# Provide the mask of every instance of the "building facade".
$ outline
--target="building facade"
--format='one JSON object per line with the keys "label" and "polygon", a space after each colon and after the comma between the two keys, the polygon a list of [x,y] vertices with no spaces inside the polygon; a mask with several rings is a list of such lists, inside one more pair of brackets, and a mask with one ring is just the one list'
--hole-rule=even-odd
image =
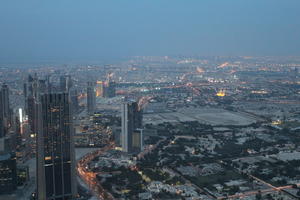
{"label": "building facade", "polygon": [[38,146],[37,155],[37,194],[39,200],[67,200],[72,199],[77,195],[76,187],[75,160],[74,150],[73,133],[72,120],[70,108],[70,102],[68,93],[48,93],[41,95],[40,100],[36,105],[37,115],[39,120],[38,127],[37,142]]}
{"label": "building facade", "polygon": [[87,85],[87,110],[88,114],[93,114],[95,112],[96,104],[96,100],[95,83],[93,82],[88,82]]}
{"label": "building facade", "polygon": [[128,153],[132,153],[134,152],[133,143],[133,137],[134,131],[135,131],[140,128],[142,128],[142,112],[139,108],[138,103],[134,101],[127,101],[129,102],[124,102],[121,107],[121,124],[122,128],[121,133],[121,142],[123,151]]}
{"label": "building facade", "polygon": [[0,91],[0,138],[3,137],[7,134],[8,130],[11,125],[11,114],[9,100],[9,89],[7,85],[3,84]]}
{"label": "building facade", "polygon": [[10,153],[6,153],[4,154],[0,154],[0,194],[9,194],[13,192],[13,191],[17,189],[17,175],[16,158],[14,154]]}

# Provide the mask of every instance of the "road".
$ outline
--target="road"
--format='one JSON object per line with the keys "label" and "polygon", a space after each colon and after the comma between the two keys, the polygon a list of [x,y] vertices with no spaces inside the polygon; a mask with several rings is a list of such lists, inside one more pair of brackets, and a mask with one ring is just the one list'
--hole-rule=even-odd
{"label": "road", "polygon": [[[259,182],[268,187],[269,187],[268,189],[260,190],[249,191],[247,192],[237,194],[224,197],[219,197],[218,200],[229,199],[233,199],[246,198],[244,197],[255,195],[259,193],[263,194],[264,193],[269,193],[277,191],[280,192],[280,191],[285,193],[290,196],[291,198],[296,199],[298,199],[293,197],[288,193],[286,193],[287,192],[283,189],[289,189],[294,187],[291,185],[289,185],[277,187],[261,179],[250,174],[247,174],[249,178],[251,178]],[[295,184],[299,187],[300,185],[300,184]],[[241,170],[236,169],[240,172],[241,174]]]}
{"label": "road", "polygon": [[80,161],[78,161],[77,166],[77,170],[78,174],[83,181],[88,185],[91,191],[98,199],[103,200],[114,200],[114,198],[111,194],[104,190],[100,183],[98,182],[96,177],[97,173],[90,170],[88,166],[89,163],[95,158],[99,156],[110,149],[114,148],[114,144],[110,142],[110,144],[103,148],[94,151],[89,153],[82,157]]}

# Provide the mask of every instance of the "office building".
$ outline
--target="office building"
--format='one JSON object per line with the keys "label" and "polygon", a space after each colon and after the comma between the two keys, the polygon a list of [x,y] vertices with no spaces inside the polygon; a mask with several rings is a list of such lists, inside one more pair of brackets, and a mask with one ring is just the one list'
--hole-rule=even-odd
{"label": "office building", "polygon": [[70,96],[71,102],[72,113],[77,113],[79,109],[79,105],[78,94],[77,90],[72,89],[70,92]]}
{"label": "office building", "polygon": [[4,84],[1,88],[0,93],[0,194],[9,194],[16,190],[17,186],[17,181],[16,162],[16,158],[15,154],[11,152],[11,138],[12,134],[8,134],[10,128],[12,124],[12,117],[9,102],[9,91],[8,86]]}
{"label": "office building", "polygon": [[104,83],[103,88],[103,97],[108,98],[110,98],[115,97],[116,91],[116,86],[115,82],[109,81],[108,81]]}
{"label": "office building", "polygon": [[98,81],[96,83],[96,97],[105,97],[103,96],[104,94],[104,83],[106,82]]}
{"label": "office building", "polygon": [[88,82],[87,85],[87,110],[88,114],[94,114],[96,106],[96,100],[95,83],[93,82]]}
{"label": "office building", "polygon": [[41,95],[40,100],[36,105],[37,109],[38,122],[37,147],[38,148],[37,155],[37,190],[38,200],[69,200],[74,198],[77,195],[76,186],[75,161],[73,135],[74,131],[72,125],[72,118],[70,108],[70,102],[68,93],[47,93]]}
{"label": "office building", "polygon": [[3,154],[0,153],[0,194],[9,194],[13,192],[13,191],[17,189],[17,174],[16,159],[15,155],[11,153],[7,153]]}
{"label": "office building", "polygon": [[133,131],[132,142],[132,146],[133,152],[138,152],[136,153],[143,151],[144,140],[143,133],[143,129],[137,129]]}
{"label": "office building", "polygon": [[69,92],[69,91],[73,84],[72,83],[72,79],[70,75],[64,75],[60,77],[60,88],[61,92]]}
{"label": "office building", "polygon": [[112,76],[112,74],[108,74],[107,77],[106,81],[97,81],[96,84],[96,96],[99,97],[110,98],[115,97],[116,93],[116,84],[115,82],[111,80]]}
{"label": "office building", "polygon": [[121,147],[122,143],[121,145],[121,134],[122,128],[119,126],[113,126],[112,129],[112,133],[113,139],[115,143],[115,144],[117,147]]}
{"label": "office building", "polygon": [[11,125],[11,113],[9,101],[9,89],[7,85],[3,84],[0,91],[0,137],[4,137],[7,133]]}
{"label": "office building", "polygon": [[17,167],[17,185],[20,186],[24,185],[25,183],[29,181],[30,178],[29,173],[29,166],[27,165],[20,165],[18,166]]}
{"label": "office building", "polygon": [[51,86],[49,81],[49,77],[47,77],[47,80],[39,80],[37,76],[37,74],[35,74],[33,78],[30,74],[28,77],[28,81],[24,86],[24,96],[26,92],[25,103],[25,113],[28,117],[28,119],[30,126],[32,132],[35,133],[37,132],[37,119],[35,107],[36,102],[39,100],[40,94],[48,92],[52,91],[51,90]]}
{"label": "office building", "polygon": [[138,103],[134,101],[130,101],[123,103],[121,109],[121,124],[122,122],[121,138],[122,148],[124,152],[131,153],[134,151],[133,146],[133,134],[136,129],[142,128],[142,112],[139,108]]}

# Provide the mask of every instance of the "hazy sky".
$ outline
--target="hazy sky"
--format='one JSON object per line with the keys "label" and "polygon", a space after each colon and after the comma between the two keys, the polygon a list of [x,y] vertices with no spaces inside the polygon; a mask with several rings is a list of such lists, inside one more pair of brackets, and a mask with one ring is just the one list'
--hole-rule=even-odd
{"label": "hazy sky", "polygon": [[182,54],[187,55],[191,54],[204,55],[300,55],[300,0],[104,0],[0,0],[0,62],[27,62],[50,61],[86,61],[125,56],[144,55],[169,55]]}

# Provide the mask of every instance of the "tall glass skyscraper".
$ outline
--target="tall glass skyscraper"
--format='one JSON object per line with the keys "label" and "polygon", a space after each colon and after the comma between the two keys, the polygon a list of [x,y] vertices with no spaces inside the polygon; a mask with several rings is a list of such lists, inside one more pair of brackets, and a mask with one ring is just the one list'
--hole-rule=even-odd
{"label": "tall glass skyscraper", "polygon": [[74,152],[73,132],[71,112],[70,109],[70,102],[68,93],[47,93],[41,95],[40,100],[36,105],[37,109],[38,124],[37,145],[38,143],[37,158],[37,194],[39,200],[67,200],[72,199],[77,195],[76,186],[75,161]]}
{"label": "tall glass skyscraper", "polygon": [[140,110],[137,102],[133,101],[127,101],[129,102],[124,102],[121,107],[121,122],[122,120],[121,140],[122,148],[124,152],[131,153],[134,151],[133,142],[133,134],[136,129],[141,128],[142,128],[142,110]]}

